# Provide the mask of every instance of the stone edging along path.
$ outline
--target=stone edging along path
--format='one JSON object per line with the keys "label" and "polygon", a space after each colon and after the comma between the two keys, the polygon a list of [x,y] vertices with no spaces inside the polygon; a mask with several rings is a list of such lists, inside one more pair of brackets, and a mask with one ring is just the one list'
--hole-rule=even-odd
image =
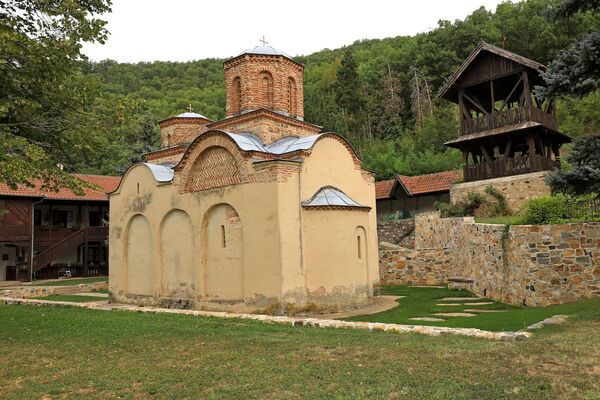
{"label": "stone edging along path", "polygon": [[212,317],[228,319],[245,319],[268,323],[275,323],[284,325],[326,328],[351,329],[397,333],[418,333],[432,336],[451,335],[461,335],[492,340],[522,340],[533,336],[530,332],[521,331],[515,332],[502,331],[498,332],[487,331],[473,328],[456,328],[416,325],[389,324],[385,323],[355,322],[328,319],[293,317],[221,312],[194,310],[184,310],[134,306],[91,303],[74,303],[70,302],[13,298],[9,297],[0,297],[0,304],[47,306],[60,306],[110,311],[115,310],[149,313],[161,313]]}

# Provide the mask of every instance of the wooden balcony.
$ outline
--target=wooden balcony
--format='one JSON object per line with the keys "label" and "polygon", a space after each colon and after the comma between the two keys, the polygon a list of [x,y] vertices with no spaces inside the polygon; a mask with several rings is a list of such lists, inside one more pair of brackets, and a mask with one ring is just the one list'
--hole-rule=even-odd
{"label": "wooden balcony", "polygon": [[479,116],[478,118],[464,119],[461,123],[461,127],[460,134],[463,135],[475,133],[493,129],[506,126],[514,125],[530,121],[539,123],[553,130],[558,130],[558,125],[556,117],[533,106],[530,111],[523,107],[518,107],[504,110],[499,112],[495,111],[489,114]]}
{"label": "wooden balcony", "polygon": [[532,156],[526,155],[513,158],[501,158],[491,161],[484,161],[465,168],[465,182],[481,180],[523,174],[533,172],[551,170],[561,167],[559,162],[537,154]]}

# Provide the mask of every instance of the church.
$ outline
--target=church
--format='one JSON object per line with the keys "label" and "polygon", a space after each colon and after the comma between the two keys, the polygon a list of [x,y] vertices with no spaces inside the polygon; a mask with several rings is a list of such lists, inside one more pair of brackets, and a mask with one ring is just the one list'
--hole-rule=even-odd
{"label": "church", "polygon": [[304,120],[303,65],[277,49],[264,45],[249,49],[224,62],[226,93],[226,117],[216,122],[191,110],[159,122],[161,133],[161,149],[145,155],[146,161],[129,167],[116,191],[110,194],[109,290],[111,302],[155,306],[242,312],[287,313],[306,311],[334,311],[370,303],[379,280],[374,175],[361,168],[361,162],[348,142],[338,134],[321,132],[321,127]]}

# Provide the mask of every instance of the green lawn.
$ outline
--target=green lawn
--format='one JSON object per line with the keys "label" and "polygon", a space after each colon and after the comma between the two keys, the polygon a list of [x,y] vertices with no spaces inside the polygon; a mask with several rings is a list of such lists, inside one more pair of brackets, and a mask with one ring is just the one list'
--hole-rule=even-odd
{"label": "green lawn", "polygon": [[107,300],[106,298],[95,296],[73,295],[65,294],[54,294],[46,296],[37,297],[33,299],[46,300],[56,301],[75,302],[89,302]]}
{"label": "green lawn", "polygon": [[102,277],[78,278],[66,279],[47,281],[37,281],[31,284],[34,286],[72,286],[82,284],[86,284],[100,282],[104,282],[108,281],[108,276],[100,276]]}
{"label": "green lawn", "polygon": [[[562,305],[539,308],[521,307],[495,302],[491,305],[469,306],[439,306],[435,304],[444,303],[464,303],[464,301],[440,301],[439,299],[447,297],[463,297],[472,296],[471,292],[452,290],[445,288],[430,288],[403,286],[383,286],[381,290],[382,294],[389,294],[407,296],[398,300],[398,306],[382,313],[353,317],[347,320],[360,321],[439,326],[476,328],[494,331],[515,331],[523,329],[532,324],[551,316],[559,314],[576,315],[587,315],[600,309],[600,298]],[[476,309],[489,309],[508,310],[507,312],[495,313],[482,313],[474,317],[439,317],[431,314],[443,312],[462,312],[465,308]],[[429,322],[409,320],[413,317],[434,317],[446,319],[446,321]],[[474,298],[474,301],[491,301],[493,300]]]}
{"label": "green lawn", "polygon": [[423,335],[285,326],[240,320],[228,320],[189,316],[11,305],[0,308],[0,399],[11,399],[289,399],[563,399],[567,398],[600,399],[600,306],[588,314],[575,317],[564,325],[545,328],[526,341],[498,342],[459,336],[434,337]]}

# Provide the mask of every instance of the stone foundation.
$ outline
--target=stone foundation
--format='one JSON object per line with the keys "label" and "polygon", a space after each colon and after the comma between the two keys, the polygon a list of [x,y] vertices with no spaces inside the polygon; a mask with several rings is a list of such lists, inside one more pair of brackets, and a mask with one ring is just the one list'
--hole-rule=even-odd
{"label": "stone foundation", "polygon": [[485,192],[486,187],[493,186],[504,194],[509,208],[514,211],[518,210],[529,200],[551,195],[550,189],[546,184],[544,180],[546,172],[536,172],[521,175],[490,179],[472,182],[468,182],[452,185],[450,191],[450,200],[454,204],[465,199],[469,193],[474,192],[489,197]]}
{"label": "stone foundation", "polygon": [[507,227],[502,225],[478,224],[471,218],[439,218],[439,213],[429,213],[416,216],[415,249],[401,247],[380,249],[380,276],[383,284],[447,284],[449,278],[458,277],[472,279],[473,293],[508,303],[535,306],[543,306],[563,303],[600,296],[600,223],[578,223],[555,225],[533,226],[528,225]]}

